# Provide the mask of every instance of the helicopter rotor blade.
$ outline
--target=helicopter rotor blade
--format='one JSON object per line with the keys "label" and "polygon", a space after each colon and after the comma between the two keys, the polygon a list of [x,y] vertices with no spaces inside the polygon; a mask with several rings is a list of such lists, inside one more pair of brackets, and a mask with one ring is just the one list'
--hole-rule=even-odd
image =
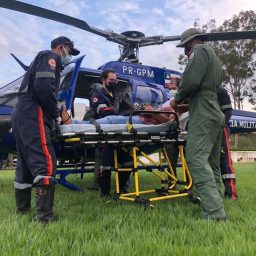
{"label": "helicopter rotor blade", "polygon": [[126,39],[126,37],[120,34],[112,32],[113,31],[104,31],[90,26],[83,20],[82,20],[66,15],[40,7],[25,3],[19,1],[1,0],[0,3],[0,7],[20,12],[36,16],[55,21],[69,25],[71,25],[77,28],[93,33],[106,38],[107,40],[115,42],[122,45],[126,45],[126,42],[122,41],[122,39]]}
{"label": "helicopter rotor blade", "polygon": [[84,21],[62,14],[49,10],[36,6],[18,1],[3,0],[1,1],[0,2],[0,7],[10,9],[16,11],[25,13],[36,16],[63,23],[70,25],[89,31],[91,30],[91,27]]}
{"label": "helicopter rotor blade", "polygon": [[[181,36],[180,35],[172,36],[151,36],[145,37],[143,33],[139,33],[138,31],[128,31],[120,34],[112,31],[107,31],[103,30],[93,27],[88,24],[83,20],[79,19],[43,8],[33,5],[18,1],[8,0],[0,0],[0,7],[5,8],[24,13],[40,17],[73,26],[80,29],[84,30],[103,37],[110,41],[111,41],[131,50],[141,47],[155,45],[159,45],[167,42],[180,40]],[[256,31],[239,31],[235,32],[227,32],[205,33],[200,34],[203,41],[222,41],[229,40],[252,39],[256,39]],[[134,33],[137,36],[133,36]]]}
{"label": "helicopter rotor blade", "polygon": [[127,45],[127,37],[122,35],[118,33],[116,33],[112,31],[104,31],[100,29],[93,27],[89,27],[92,29],[88,32],[91,32],[98,35],[105,37],[108,41],[111,41],[121,45]]}
{"label": "helicopter rotor blade", "polygon": [[177,36],[158,36],[146,37],[141,40],[140,47],[155,45],[159,45],[164,43],[165,42],[176,41],[180,40],[180,35],[175,35]]}
{"label": "helicopter rotor blade", "polygon": [[[222,41],[237,40],[252,39],[256,39],[256,31],[236,31],[232,32],[218,32],[201,34],[201,37],[203,41]],[[163,44],[164,42],[180,40],[180,36],[155,36],[151,37],[148,37],[142,38],[140,43],[140,47],[155,45]]]}
{"label": "helicopter rotor blade", "polygon": [[251,39],[256,39],[256,31],[237,31],[235,32],[222,32],[210,33],[202,34],[202,37],[203,41],[219,41],[234,40]]}

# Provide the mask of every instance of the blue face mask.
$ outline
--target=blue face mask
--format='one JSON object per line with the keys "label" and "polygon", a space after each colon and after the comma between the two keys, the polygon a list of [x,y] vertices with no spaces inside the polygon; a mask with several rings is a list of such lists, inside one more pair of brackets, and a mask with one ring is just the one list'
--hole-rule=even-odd
{"label": "blue face mask", "polygon": [[64,66],[70,63],[72,58],[72,56],[68,55],[67,56],[63,57],[65,56],[61,56],[61,62],[63,66],[64,64]]}
{"label": "blue face mask", "polygon": [[64,64],[64,66],[70,63],[72,58],[72,56],[68,54],[65,48],[66,47],[63,47],[65,54],[65,55],[64,57],[61,53],[61,62],[63,66]]}

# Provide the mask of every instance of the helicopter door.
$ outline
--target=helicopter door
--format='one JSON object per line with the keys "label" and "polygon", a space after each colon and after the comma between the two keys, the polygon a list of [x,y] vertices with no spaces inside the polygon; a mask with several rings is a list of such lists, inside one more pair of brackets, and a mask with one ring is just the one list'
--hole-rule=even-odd
{"label": "helicopter door", "polygon": [[65,89],[64,95],[62,94],[64,97],[66,101],[66,106],[67,110],[70,110],[72,107],[73,102],[74,98],[74,94],[76,86],[79,70],[80,66],[85,55],[75,59],[70,63],[75,63],[75,67],[74,67],[70,81],[70,84],[66,91]]}

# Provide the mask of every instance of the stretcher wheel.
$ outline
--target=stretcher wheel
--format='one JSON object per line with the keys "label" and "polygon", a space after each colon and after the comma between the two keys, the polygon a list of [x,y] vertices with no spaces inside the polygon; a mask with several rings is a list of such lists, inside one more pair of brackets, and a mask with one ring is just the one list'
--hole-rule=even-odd
{"label": "stretcher wheel", "polygon": [[119,198],[120,194],[116,193],[113,195],[113,200],[117,201]]}
{"label": "stretcher wheel", "polygon": [[135,200],[135,202],[141,204],[144,208],[144,210],[148,209],[152,209],[155,207],[153,206],[155,205],[151,204],[150,200],[138,197],[136,197]]}
{"label": "stretcher wheel", "polygon": [[155,208],[154,207],[154,205],[149,202],[147,203],[143,203],[144,210],[151,209]]}

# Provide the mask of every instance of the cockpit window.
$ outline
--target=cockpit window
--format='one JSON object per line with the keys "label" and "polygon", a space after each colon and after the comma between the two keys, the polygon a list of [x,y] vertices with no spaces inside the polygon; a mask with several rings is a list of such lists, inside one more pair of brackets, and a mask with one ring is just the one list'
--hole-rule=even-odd
{"label": "cockpit window", "polygon": [[1,88],[0,89],[0,105],[8,106],[13,107],[16,105],[18,97],[19,90],[24,76],[23,76]]}
{"label": "cockpit window", "polygon": [[160,89],[142,85],[138,85],[135,97],[134,102],[141,103],[148,103],[154,105],[159,105],[163,103],[164,99],[163,93]]}

